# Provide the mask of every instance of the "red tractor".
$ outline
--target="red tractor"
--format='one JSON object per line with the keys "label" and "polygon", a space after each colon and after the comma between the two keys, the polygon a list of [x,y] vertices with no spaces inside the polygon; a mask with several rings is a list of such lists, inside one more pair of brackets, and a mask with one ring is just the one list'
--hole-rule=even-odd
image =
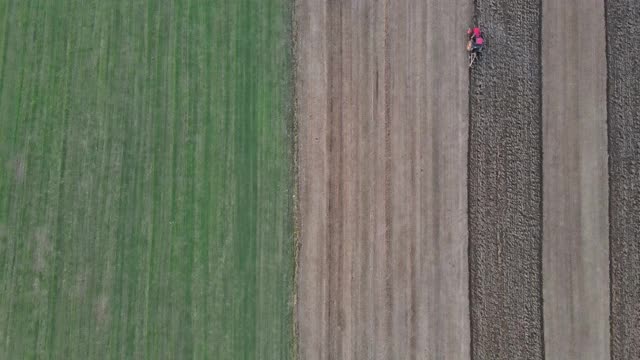
{"label": "red tractor", "polygon": [[484,35],[479,27],[475,27],[467,30],[467,34],[469,37],[467,45],[467,51],[469,54],[469,67],[471,67],[475,61],[484,49]]}

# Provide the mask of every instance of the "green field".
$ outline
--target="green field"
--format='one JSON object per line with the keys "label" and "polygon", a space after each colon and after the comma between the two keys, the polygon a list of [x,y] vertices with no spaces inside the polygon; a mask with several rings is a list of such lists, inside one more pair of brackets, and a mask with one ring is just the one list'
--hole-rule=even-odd
{"label": "green field", "polygon": [[293,341],[292,310],[293,273],[292,158],[290,0],[0,0],[0,359],[286,359],[292,357]]}

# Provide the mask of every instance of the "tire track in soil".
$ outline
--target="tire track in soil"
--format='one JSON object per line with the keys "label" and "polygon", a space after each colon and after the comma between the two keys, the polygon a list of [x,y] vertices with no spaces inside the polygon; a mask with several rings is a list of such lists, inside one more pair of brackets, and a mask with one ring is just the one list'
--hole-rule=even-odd
{"label": "tire track in soil", "polygon": [[[328,239],[341,238],[344,232],[344,223],[338,220],[344,218],[344,184],[343,180],[345,169],[344,170],[343,109],[342,97],[343,91],[343,76],[342,67],[344,40],[342,33],[342,7],[337,0],[328,0],[327,5],[327,11],[329,24],[327,41],[328,55],[328,84],[329,88],[328,99],[328,148],[329,163],[333,165],[329,174],[329,192],[334,196],[329,196],[327,212],[328,224]],[[332,336],[331,332],[344,327],[344,314],[335,305],[334,301],[343,298],[343,285],[344,241],[326,241],[328,257],[327,262],[330,272],[329,271],[328,301],[325,305],[328,316],[328,324],[326,336],[329,341],[329,354],[341,354],[343,336]]]}
{"label": "tire track in soil", "polygon": [[[393,318],[393,303],[392,262],[393,250],[391,242],[391,236],[393,228],[393,220],[391,202],[392,185],[391,162],[391,112],[390,108],[391,104],[391,77],[390,52],[391,48],[389,26],[389,1],[384,1],[384,18],[383,22],[384,46],[384,132],[384,147],[385,151],[384,172],[384,180],[385,184],[384,193],[385,224],[384,245],[385,266],[384,270],[385,284],[384,288],[385,302],[385,338],[382,343],[385,343],[391,339]],[[389,358],[393,350],[393,344],[383,349],[386,358]]]}
{"label": "tire track in soil", "polygon": [[611,310],[610,320],[611,330],[611,359],[637,359],[640,346],[640,175],[640,49],[637,45],[640,41],[640,2],[633,0],[606,0],[605,5],[605,15],[607,31],[607,65],[608,71],[607,90],[609,165],[610,270]]}
{"label": "tire track in soil", "polygon": [[474,359],[544,359],[541,258],[542,232],[541,70],[540,61],[541,2],[524,0],[476,0],[476,20],[486,33],[487,51],[472,72],[470,87],[469,198],[469,232],[472,351]]}

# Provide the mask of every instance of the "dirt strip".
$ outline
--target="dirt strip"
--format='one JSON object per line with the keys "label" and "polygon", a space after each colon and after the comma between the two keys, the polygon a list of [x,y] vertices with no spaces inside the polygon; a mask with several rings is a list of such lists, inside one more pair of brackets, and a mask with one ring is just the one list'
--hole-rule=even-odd
{"label": "dirt strip", "polygon": [[[543,153],[544,195],[543,277],[545,354],[549,359],[609,359],[609,267],[607,143],[606,114],[606,68],[604,0],[566,0],[562,1],[543,1]],[[589,43],[588,50],[581,45]]]}
{"label": "dirt strip", "polygon": [[297,118],[299,125],[299,246],[296,311],[298,335],[298,354],[301,359],[424,359],[437,358],[468,359],[470,355],[466,197],[468,80],[463,32],[471,15],[471,2],[458,0],[344,1],[296,0]]}
{"label": "dirt strip", "polygon": [[541,2],[525,0],[476,0],[476,14],[479,25],[485,29],[487,53],[474,68],[470,92],[469,193],[470,270],[472,349],[474,359],[544,359],[542,312],[542,228],[541,77],[540,58]]}
{"label": "dirt strip", "polygon": [[636,45],[640,43],[640,3],[636,0],[606,0],[608,79],[608,119],[610,205],[611,313],[611,359],[637,359],[640,346],[640,99],[640,48]]}

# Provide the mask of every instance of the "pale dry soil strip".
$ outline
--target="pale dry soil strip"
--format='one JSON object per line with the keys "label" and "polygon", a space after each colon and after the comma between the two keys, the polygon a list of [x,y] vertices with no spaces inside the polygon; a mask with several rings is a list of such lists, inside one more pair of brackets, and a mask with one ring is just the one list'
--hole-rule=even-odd
{"label": "pale dry soil strip", "polygon": [[467,118],[468,71],[463,50],[464,29],[471,16],[471,4],[467,1],[330,1],[298,0],[296,6],[297,120],[299,124],[298,152],[299,174],[299,246],[296,313],[299,357],[303,359],[417,359],[442,358],[464,359],[470,356],[467,249]]}
{"label": "pale dry soil strip", "polygon": [[543,154],[544,194],[543,251],[544,331],[546,357],[550,359],[609,359],[609,286],[608,195],[606,107],[606,66],[604,4],[603,0],[570,0],[566,1],[543,1]]}

